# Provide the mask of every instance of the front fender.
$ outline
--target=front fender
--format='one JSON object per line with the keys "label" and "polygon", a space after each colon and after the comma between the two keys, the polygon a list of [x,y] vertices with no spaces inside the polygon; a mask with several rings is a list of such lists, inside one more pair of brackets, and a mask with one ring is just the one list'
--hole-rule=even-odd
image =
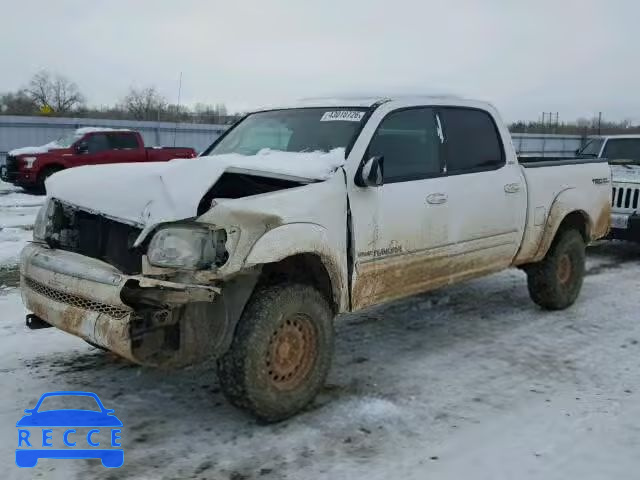
{"label": "front fender", "polygon": [[277,262],[298,254],[314,254],[319,257],[330,276],[334,296],[338,301],[342,311],[348,304],[347,286],[346,254],[336,243],[332,241],[327,230],[320,225],[308,223],[294,223],[280,226],[269,231],[259,238],[250,251],[245,261],[245,267],[251,267],[267,263]]}

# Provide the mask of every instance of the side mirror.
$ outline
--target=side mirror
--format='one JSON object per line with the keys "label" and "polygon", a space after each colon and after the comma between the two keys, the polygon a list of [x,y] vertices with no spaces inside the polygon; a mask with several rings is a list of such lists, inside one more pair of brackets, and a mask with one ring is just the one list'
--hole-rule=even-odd
{"label": "side mirror", "polygon": [[384,181],[384,167],[383,169],[384,161],[383,163],[384,157],[380,156],[374,156],[363,162],[357,172],[355,179],[356,186],[365,187],[378,187],[383,185]]}
{"label": "side mirror", "polygon": [[75,149],[76,153],[80,154],[84,154],[88,153],[89,149],[87,142],[82,141],[77,144],[76,143]]}

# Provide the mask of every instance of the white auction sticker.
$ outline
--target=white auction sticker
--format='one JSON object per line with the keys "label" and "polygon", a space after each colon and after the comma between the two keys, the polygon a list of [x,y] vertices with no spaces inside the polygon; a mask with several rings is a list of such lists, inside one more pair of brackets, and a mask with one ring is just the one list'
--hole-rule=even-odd
{"label": "white auction sticker", "polygon": [[361,111],[326,111],[323,115],[320,121],[350,121],[357,122],[361,121],[363,117],[365,112]]}

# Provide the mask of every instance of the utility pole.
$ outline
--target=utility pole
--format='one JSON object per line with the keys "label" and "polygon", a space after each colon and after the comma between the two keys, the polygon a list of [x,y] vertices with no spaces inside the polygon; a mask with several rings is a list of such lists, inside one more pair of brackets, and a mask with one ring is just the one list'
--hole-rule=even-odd
{"label": "utility pole", "polygon": [[176,119],[175,123],[174,132],[173,146],[175,147],[176,143],[177,131],[178,124],[180,120],[179,115],[180,117],[180,103],[181,99],[182,77],[182,72],[180,72],[179,79],[178,93],[176,109]]}
{"label": "utility pole", "polygon": [[602,116],[602,112],[599,112],[598,121],[598,135],[601,135],[601,126]]}

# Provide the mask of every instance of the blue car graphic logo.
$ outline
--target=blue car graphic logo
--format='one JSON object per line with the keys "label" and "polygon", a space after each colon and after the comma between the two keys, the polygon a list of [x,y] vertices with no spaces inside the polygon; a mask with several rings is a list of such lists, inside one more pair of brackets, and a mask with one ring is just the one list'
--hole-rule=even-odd
{"label": "blue car graphic logo", "polygon": [[[16,465],[21,468],[34,467],[40,458],[57,459],[100,459],[104,467],[111,468],[122,467],[124,460],[124,451],[120,445],[122,423],[114,414],[114,410],[105,408],[96,393],[75,391],[60,391],[44,393],[34,408],[25,410],[26,415],[17,422],[18,432],[18,447],[16,451]],[[63,409],[39,411],[44,399],[51,397],[92,397],[101,411],[79,409]],[[76,429],[86,430],[88,426],[90,428],[86,434]],[[58,446],[66,448],[53,448]]]}

